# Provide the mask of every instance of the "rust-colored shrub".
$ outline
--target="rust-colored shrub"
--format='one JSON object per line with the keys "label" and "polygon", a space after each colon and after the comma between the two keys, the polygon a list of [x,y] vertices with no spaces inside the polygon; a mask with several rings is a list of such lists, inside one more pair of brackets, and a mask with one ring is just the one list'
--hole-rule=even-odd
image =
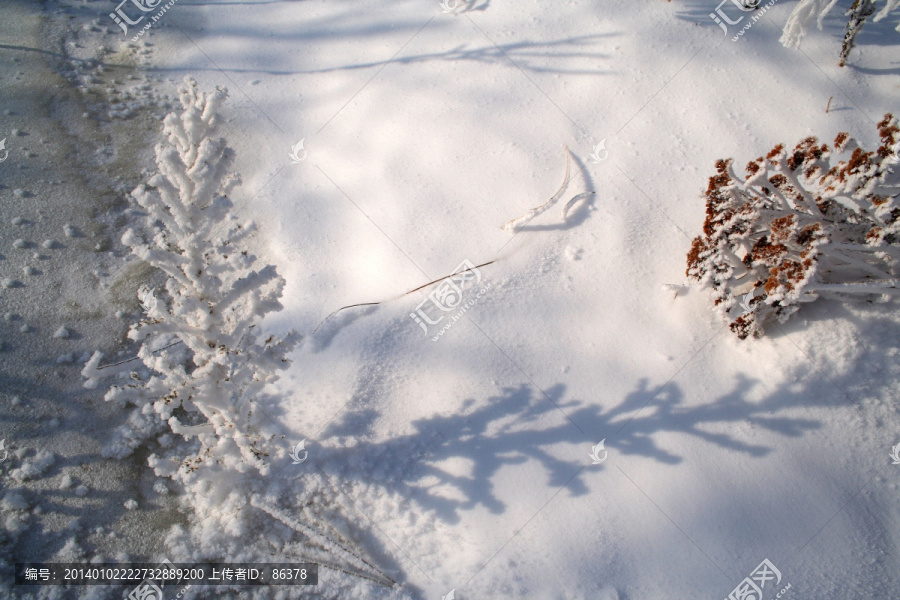
{"label": "rust-colored shrub", "polygon": [[687,258],[687,277],[710,289],[714,305],[730,322],[732,330],[741,338],[762,334],[764,322],[773,317],[784,323],[802,304],[824,296],[839,298],[887,298],[900,293],[900,169],[896,155],[900,142],[900,125],[890,113],[877,126],[882,143],[876,151],[866,152],[847,133],[838,134],[832,149],[811,136],[789,151],[779,144],[766,155],[748,163],[744,180],[734,173],[732,160],[719,160],[706,192],[706,216],[702,233],[693,242]]}

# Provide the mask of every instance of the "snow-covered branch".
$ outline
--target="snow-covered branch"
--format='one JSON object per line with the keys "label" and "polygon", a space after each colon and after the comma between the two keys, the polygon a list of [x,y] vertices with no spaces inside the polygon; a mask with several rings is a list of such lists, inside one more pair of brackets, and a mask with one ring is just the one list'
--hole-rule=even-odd
{"label": "snow-covered branch", "polygon": [[786,47],[799,48],[802,40],[805,36],[810,24],[815,21],[819,29],[822,29],[824,19],[839,0],[800,0],[786,22],[780,42]]}

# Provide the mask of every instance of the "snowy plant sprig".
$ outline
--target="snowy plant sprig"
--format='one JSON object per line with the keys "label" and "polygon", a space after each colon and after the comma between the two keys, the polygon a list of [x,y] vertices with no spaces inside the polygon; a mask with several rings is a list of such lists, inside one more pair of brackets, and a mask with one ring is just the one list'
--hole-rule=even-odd
{"label": "snowy plant sprig", "polygon": [[[125,457],[148,438],[175,433],[190,441],[193,457],[150,457],[157,474],[186,480],[200,468],[243,472],[251,466],[264,473],[268,469],[266,435],[253,424],[253,400],[287,365],[286,355],[298,341],[297,334],[262,336],[259,325],[266,314],[281,309],[280,299],[285,283],[272,265],[254,269],[257,260],[240,245],[255,229],[254,224],[240,224],[230,215],[233,206],[228,194],[240,181],[230,170],[235,155],[222,138],[214,137],[220,107],[228,94],[223,88],[206,94],[188,77],[181,93],[182,112],[165,117],[163,132],[167,140],[156,146],[157,173],[131,194],[145,213],[143,225],[127,230],[122,239],[134,254],[168,276],[163,291],[142,287],[139,294],[145,317],[130,329],[128,337],[140,343],[138,354],[143,370],[126,365],[130,382],[110,388],[105,398],[136,406],[106,454]],[[83,370],[89,387],[116,370],[105,371],[99,364],[103,354],[95,353]]]}
{"label": "snowy plant sprig", "polygon": [[[840,0],[800,0],[790,14],[784,27],[780,41],[785,47],[799,48],[812,22],[816,22],[819,30],[823,28],[824,20],[835,7]],[[840,54],[840,66],[844,66],[849,55],[855,44],[855,40],[867,19],[874,14],[873,22],[879,22],[891,13],[900,9],[900,0],[886,0],[880,11],[877,0],[847,0],[845,14],[848,18]],[[896,30],[900,31],[900,25]]]}
{"label": "snowy plant sprig", "polygon": [[695,238],[687,258],[687,277],[710,289],[714,304],[740,338],[762,334],[765,321],[773,317],[784,323],[802,304],[824,296],[841,299],[873,299],[900,295],[900,170],[893,157],[900,140],[898,120],[889,114],[877,125],[882,144],[877,150],[868,152],[846,133],[838,134],[832,148],[810,136],[789,152],[782,144],[748,164],[744,180],[735,173],[732,160],[719,160],[706,192],[706,216],[702,235]]}

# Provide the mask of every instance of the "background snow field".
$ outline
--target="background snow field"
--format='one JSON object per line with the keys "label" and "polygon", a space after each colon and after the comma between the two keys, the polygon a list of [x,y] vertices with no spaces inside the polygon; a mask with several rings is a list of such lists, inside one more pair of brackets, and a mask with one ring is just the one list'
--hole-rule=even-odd
{"label": "background snow field", "polygon": [[[897,303],[816,301],[759,339],[738,340],[712,308],[707,292],[685,284],[686,255],[705,218],[703,193],[719,159],[732,157],[739,168],[782,142],[789,147],[812,135],[829,144],[843,130],[874,150],[884,113],[900,114],[900,10],[865,24],[844,68],[838,65],[847,1],[807,31],[798,50],[779,42],[796,0],[775,1],[737,41],[714,22],[715,0],[574,0],[563,2],[463,0],[270,0],[176,1],[136,42],[107,16],[117,4],[99,0],[11,0],[0,5],[0,134],[10,155],[0,165],[0,458],[0,596],[14,598],[124,598],[127,587],[15,587],[9,564],[30,561],[316,561],[320,585],[310,588],[189,588],[182,598],[238,598],[650,600],[668,598],[725,598],[766,559],[780,572],[756,600],[801,600],[900,599],[900,466],[888,456],[900,440],[900,314]],[[164,114],[177,113],[185,75],[207,93],[227,87],[216,135],[226,139],[242,182],[228,194],[235,220],[258,227],[244,244],[259,266],[274,265],[284,281],[280,312],[260,312],[259,336],[301,334],[279,379],[240,405],[247,430],[260,435],[264,469],[231,453],[195,479],[164,476],[157,457],[181,449],[172,433],[149,432],[133,453],[109,451],[133,415],[123,404],[103,401],[110,382],[86,389],[82,371],[96,350],[106,363],[135,357],[141,346],[126,334],[148,309],[137,300],[141,285],[163,290],[166,277],[133,254],[121,237],[144,218],[130,191],[152,178]],[[458,284],[459,307],[442,313],[430,301],[447,280],[407,293],[468,265],[483,265]],[[512,229],[502,226],[544,204],[560,190],[568,163],[569,177],[557,202]],[[309,456],[298,465],[289,454],[302,439]]]}

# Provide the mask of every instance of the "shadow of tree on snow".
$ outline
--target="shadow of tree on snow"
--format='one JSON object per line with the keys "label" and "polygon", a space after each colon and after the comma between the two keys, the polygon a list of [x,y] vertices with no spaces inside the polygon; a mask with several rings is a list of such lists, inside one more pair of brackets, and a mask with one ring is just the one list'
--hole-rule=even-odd
{"label": "shadow of tree on snow", "polygon": [[709,425],[743,421],[788,437],[798,437],[821,426],[816,420],[779,415],[780,411],[817,401],[783,388],[761,401],[751,401],[746,396],[759,382],[739,374],[731,391],[710,403],[686,405],[683,390],[675,383],[651,387],[643,378],[619,404],[608,409],[564,398],[566,386],[558,383],[545,392],[549,400],[528,385],[504,388],[502,393],[482,401],[466,400],[457,414],[434,416],[413,421],[411,433],[383,441],[367,441],[377,411],[369,409],[348,412],[342,421],[329,427],[319,439],[335,436],[353,436],[362,440],[351,448],[323,449],[321,459],[326,471],[340,471],[334,476],[380,483],[416,500],[446,522],[457,523],[461,512],[481,506],[493,513],[502,513],[507,507],[494,491],[494,478],[503,467],[537,461],[545,472],[545,485],[551,489],[567,485],[569,492],[575,496],[589,493],[581,468],[590,463],[588,455],[591,445],[604,437],[610,452],[650,457],[669,465],[683,461],[674,449],[661,446],[656,439],[660,433],[683,433],[720,447],[761,458],[773,449],[741,440],[727,433],[709,431]]}

